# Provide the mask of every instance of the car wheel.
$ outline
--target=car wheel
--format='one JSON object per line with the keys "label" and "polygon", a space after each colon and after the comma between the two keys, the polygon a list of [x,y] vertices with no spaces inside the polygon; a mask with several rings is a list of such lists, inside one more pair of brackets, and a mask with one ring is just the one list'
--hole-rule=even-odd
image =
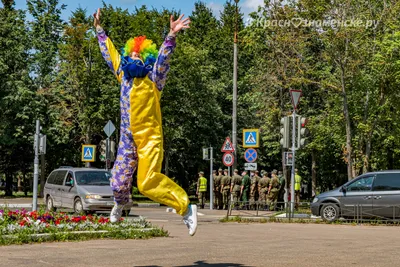
{"label": "car wheel", "polygon": [[339,219],[339,208],[337,205],[337,204],[332,203],[323,204],[323,205],[321,209],[321,216],[323,220],[329,222],[333,222]]}
{"label": "car wheel", "polygon": [[78,198],[76,200],[75,198],[74,205],[74,212],[77,214],[86,214],[86,213],[83,209],[83,205],[81,200],[82,199]]}
{"label": "car wheel", "polygon": [[46,210],[49,211],[56,211],[56,208],[54,207],[54,203],[52,198],[50,197],[52,196],[48,196],[46,200]]}
{"label": "car wheel", "polygon": [[122,215],[125,217],[129,216],[130,212],[130,208],[129,210],[124,210],[122,211]]}

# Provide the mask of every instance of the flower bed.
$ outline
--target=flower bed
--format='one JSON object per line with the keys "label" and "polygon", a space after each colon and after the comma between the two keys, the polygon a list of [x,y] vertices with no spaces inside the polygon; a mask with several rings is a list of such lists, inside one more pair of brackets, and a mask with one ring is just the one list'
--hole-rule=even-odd
{"label": "flower bed", "polygon": [[158,236],[167,236],[168,232],[153,226],[143,218],[131,220],[124,220],[122,217],[119,222],[114,224],[110,223],[108,218],[93,215],[83,216],[75,216],[60,212],[56,213],[52,212],[37,211],[29,212],[23,209],[14,211],[6,209],[0,211],[0,245],[29,243],[32,242],[55,241],[76,240],[84,240],[96,238],[106,238],[129,239],[146,238]]}

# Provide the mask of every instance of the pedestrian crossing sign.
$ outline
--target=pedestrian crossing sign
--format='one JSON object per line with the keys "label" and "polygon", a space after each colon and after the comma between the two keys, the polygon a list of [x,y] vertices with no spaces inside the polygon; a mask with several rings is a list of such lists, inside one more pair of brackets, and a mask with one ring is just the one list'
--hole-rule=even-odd
{"label": "pedestrian crossing sign", "polygon": [[96,146],[94,145],[83,145],[82,148],[82,161],[85,162],[93,162],[95,161],[96,153]]}
{"label": "pedestrian crossing sign", "polygon": [[243,129],[243,147],[246,148],[258,148],[259,146],[259,129]]}

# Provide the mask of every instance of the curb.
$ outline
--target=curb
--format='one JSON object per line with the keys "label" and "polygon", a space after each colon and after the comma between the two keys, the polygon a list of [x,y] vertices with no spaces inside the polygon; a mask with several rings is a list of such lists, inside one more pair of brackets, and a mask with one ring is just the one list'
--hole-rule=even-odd
{"label": "curb", "polygon": [[133,203],[132,206],[135,207],[159,207],[162,206],[158,203]]}
{"label": "curb", "polygon": [[[0,208],[6,208],[4,207],[13,208],[32,208],[32,204],[10,204],[2,203],[1,205],[0,203]],[[132,207],[160,207],[160,204],[158,203],[136,203],[132,204]],[[38,203],[38,206],[43,205],[45,204],[42,204]]]}

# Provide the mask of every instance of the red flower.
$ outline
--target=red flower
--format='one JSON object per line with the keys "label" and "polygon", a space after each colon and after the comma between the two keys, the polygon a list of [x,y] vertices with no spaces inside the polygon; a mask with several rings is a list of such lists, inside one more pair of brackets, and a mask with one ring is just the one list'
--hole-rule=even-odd
{"label": "red flower", "polygon": [[100,217],[98,221],[99,223],[104,224],[109,222],[109,218]]}
{"label": "red flower", "polygon": [[71,221],[72,219],[72,221],[77,223],[81,221],[81,217],[72,217]]}
{"label": "red flower", "polygon": [[20,222],[19,225],[21,226],[25,226],[26,221],[24,220]]}

